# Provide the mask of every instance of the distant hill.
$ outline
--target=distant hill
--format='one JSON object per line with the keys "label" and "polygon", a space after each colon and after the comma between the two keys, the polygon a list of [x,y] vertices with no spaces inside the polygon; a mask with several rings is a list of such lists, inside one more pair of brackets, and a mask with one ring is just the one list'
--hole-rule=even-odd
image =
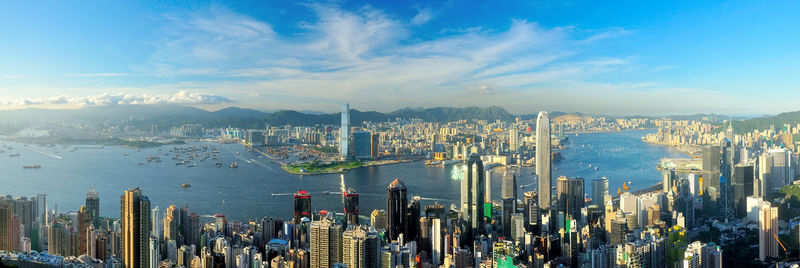
{"label": "distant hill", "polygon": [[741,133],[750,132],[754,130],[763,130],[771,127],[782,128],[784,124],[789,124],[793,125],[800,124],[800,111],[795,111],[793,112],[788,112],[782,113],[772,116],[765,116],[743,120],[733,121],[734,132]]}

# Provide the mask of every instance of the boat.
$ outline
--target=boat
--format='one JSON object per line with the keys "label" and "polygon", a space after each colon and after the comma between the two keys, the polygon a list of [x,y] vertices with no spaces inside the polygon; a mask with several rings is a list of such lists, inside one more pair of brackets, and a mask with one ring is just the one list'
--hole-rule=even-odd
{"label": "boat", "polygon": [[9,157],[19,157],[20,155],[20,153],[16,153],[14,154],[10,154]]}
{"label": "boat", "polygon": [[24,165],[23,168],[26,169],[38,169],[42,167],[38,164],[34,164],[36,165]]}
{"label": "boat", "polygon": [[221,167],[222,165],[222,163],[220,162],[218,162],[214,164],[218,167]]}
{"label": "boat", "polygon": [[183,189],[191,187],[191,185],[187,183],[185,183],[181,185]]}
{"label": "boat", "polygon": [[234,162],[230,164],[230,168],[236,168],[238,167],[238,163],[236,162]]}
{"label": "boat", "polygon": [[187,166],[190,167],[197,167],[197,164],[195,163],[192,164]]}
{"label": "boat", "polygon": [[595,165],[594,169],[597,170],[600,168],[596,166]]}

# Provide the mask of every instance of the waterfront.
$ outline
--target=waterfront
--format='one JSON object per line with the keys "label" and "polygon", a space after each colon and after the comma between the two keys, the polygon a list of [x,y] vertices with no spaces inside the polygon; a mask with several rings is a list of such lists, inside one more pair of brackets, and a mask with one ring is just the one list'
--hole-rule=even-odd
{"label": "waterfront", "polygon": [[[86,192],[93,187],[100,193],[101,216],[119,217],[119,198],[125,188],[140,187],[154,205],[163,209],[170,204],[189,205],[190,209],[204,215],[222,213],[233,219],[250,219],[268,216],[289,218],[292,207],[292,193],[298,190],[308,190],[312,195],[312,205],[315,210],[342,211],[341,197],[333,192],[341,191],[342,181],[360,193],[360,213],[365,216],[374,208],[385,208],[386,187],[395,177],[403,180],[408,188],[409,195],[419,195],[428,202],[434,199],[448,205],[459,200],[459,167],[455,165],[444,167],[427,167],[421,161],[355,169],[343,174],[304,176],[288,174],[277,164],[239,144],[191,143],[179,147],[207,145],[214,146],[220,151],[219,160],[200,162],[197,167],[176,166],[165,154],[173,145],[138,150],[124,147],[110,146],[100,149],[80,149],[58,146],[50,148],[6,142],[20,153],[19,157],[0,156],[0,185],[5,185],[0,193],[16,196],[34,196],[38,193],[47,193],[49,209],[58,203],[60,212],[77,210],[83,203]],[[631,131],[572,135],[566,149],[560,150],[565,159],[554,165],[553,175],[581,176],[586,179],[586,192],[590,193],[591,179],[600,176],[608,176],[611,190],[614,194],[623,181],[632,181],[632,190],[644,188],[660,181],[661,175],[655,168],[660,158],[685,156],[669,147],[646,144],[639,138],[650,131]],[[518,184],[532,190],[534,185],[531,167],[514,171],[520,174]],[[492,180],[493,196],[498,199],[500,193],[502,168],[498,168]],[[163,163],[146,162],[145,158],[152,155],[161,156]],[[22,169],[23,165],[41,164],[42,169]],[[240,164],[235,170],[226,165],[235,161]],[[220,169],[213,164],[218,161],[226,164]],[[192,184],[190,188],[182,189],[182,183]],[[596,171],[590,164],[599,167]]]}

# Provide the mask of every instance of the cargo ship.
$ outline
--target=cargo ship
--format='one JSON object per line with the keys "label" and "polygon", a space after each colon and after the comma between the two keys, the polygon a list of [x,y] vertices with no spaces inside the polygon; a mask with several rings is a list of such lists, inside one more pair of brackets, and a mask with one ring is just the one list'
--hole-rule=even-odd
{"label": "cargo ship", "polygon": [[38,169],[42,167],[38,164],[34,164],[36,165],[24,165],[23,168],[26,169]]}

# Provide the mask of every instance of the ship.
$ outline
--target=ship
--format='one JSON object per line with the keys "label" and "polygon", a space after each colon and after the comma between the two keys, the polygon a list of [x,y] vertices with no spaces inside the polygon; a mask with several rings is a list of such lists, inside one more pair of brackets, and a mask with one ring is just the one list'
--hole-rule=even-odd
{"label": "ship", "polygon": [[20,155],[20,153],[16,153],[14,154],[10,154],[9,157],[19,157]]}
{"label": "ship", "polygon": [[26,169],[38,169],[42,167],[38,164],[34,164],[36,165],[24,165],[23,168]]}
{"label": "ship", "polygon": [[230,168],[237,168],[238,166],[238,162],[234,162],[230,164]]}
{"label": "ship", "polygon": [[187,183],[185,183],[181,185],[183,189],[191,187],[191,185]]}

